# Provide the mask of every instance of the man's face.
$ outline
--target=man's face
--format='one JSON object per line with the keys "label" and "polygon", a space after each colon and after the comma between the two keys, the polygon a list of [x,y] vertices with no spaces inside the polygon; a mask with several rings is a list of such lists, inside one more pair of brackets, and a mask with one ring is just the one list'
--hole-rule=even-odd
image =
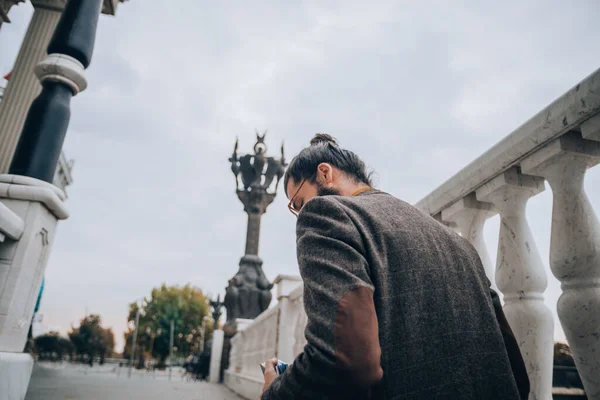
{"label": "man's face", "polygon": [[288,182],[287,192],[290,196],[290,209],[297,214],[308,201],[317,196],[340,195],[340,191],[333,185],[325,186],[318,177],[315,183],[313,183],[308,180],[301,181],[296,184],[291,178]]}

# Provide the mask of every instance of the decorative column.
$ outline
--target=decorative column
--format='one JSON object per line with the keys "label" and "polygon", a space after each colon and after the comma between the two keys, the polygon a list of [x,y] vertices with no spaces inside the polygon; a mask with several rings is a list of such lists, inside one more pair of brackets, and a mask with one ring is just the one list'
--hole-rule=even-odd
{"label": "decorative column", "polygon": [[69,217],[64,205],[65,196],[63,191],[51,184],[55,173],[70,116],[69,104],[71,97],[87,87],[83,71],[90,63],[102,0],[70,0],[65,7],[48,48],[49,56],[35,67],[35,72],[42,83],[42,90],[39,96],[31,103],[10,169],[10,175],[0,175],[0,198],[4,206],[23,222],[23,232],[19,235],[0,243],[0,388],[0,400],[24,399],[33,363],[30,356],[23,351],[33,313],[58,221]]}
{"label": "decorative column", "polygon": [[496,284],[504,296],[504,312],[517,340],[525,362],[531,386],[530,400],[550,400],[552,396],[553,338],[554,325],[551,312],[544,304],[544,292],[548,285],[543,263],[540,257],[532,234],[526,219],[526,204],[528,199],[544,190],[544,179],[521,174],[517,168],[513,167],[490,181],[476,191],[476,198],[481,201],[492,203],[499,212],[501,220],[496,268]]}
{"label": "decorative column", "polygon": [[584,178],[586,170],[600,162],[600,143],[583,139],[579,133],[568,133],[538,151],[522,162],[523,171],[545,177],[553,190],[553,202],[550,259],[551,270],[557,279],[561,281],[563,292],[557,303],[557,312],[589,399],[600,399],[600,225],[597,217],[584,189]]}
{"label": "decorative column", "polygon": [[254,146],[254,154],[248,154],[238,157],[238,141],[236,140],[233,154],[229,160],[236,180],[236,192],[248,216],[245,254],[240,260],[238,273],[229,282],[224,300],[224,304],[227,311],[227,320],[223,328],[225,332],[225,341],[223,349],[223,357],[222,372],[228,367],[230,344],[230,338],[236,333],[235,324],[235,319],[253,319],[267,309],[271,300],[271,290],[273,286],[266,277],[262,269],[262,261],[258,255],[260,231],[260,221],[268,206],[273,202],[280,179],[283,177],[286,165],[282,145],[280,159],[266,156],[267,150],[265,142],[266,131],[262,136],[256,132],[257,141]]}
{"label": "decorative column", "polygon": [[[47,56],[47,49],[67,0],[30,0],[35,10],[19,52],[0,104],[0,173],[6,173],[13,157],[26,117],[27,112],[32,102],[38,95],[42,88],[39,81],[34,73],[34,68]],[[104,0],[103,13],[114,15],[118,0]]]}
{"label": "decorative column", "polygon": [[7,172],[23,127],[27,113],[32,102],[41,91],[41,85],[34,72],[35,66],[46,57],[48,45],[56,28],[65,4],[65,0],[31,0],[35,10],[19,52],[0,105],[0,173]]}
{"label": "decorative column", "polygon": [[102,0],[70,0],[62,15],[61,20],[48,47],[48,57],[38,64],[34,70],[43,86],[42,92],[31,105],[9,169],[10,174],[30,176],[51,183],[53,180],[70,119],[70,99],[88,86],[83,70],[90,65],[94,45],[96,30],[102,4]]}
{"label": "decorative column", "polygon": [[478,252],[487,276],[491,283],[493,288],[496,288],[494,277],[494,267],[489,256],[483,236],[483,230],[485,221],[496,213],[492,204],[478,201],[477,200],[474,192],[456,202],[442,211],[441,218],[444,222],[456,224],[462,236],[470,242]]}

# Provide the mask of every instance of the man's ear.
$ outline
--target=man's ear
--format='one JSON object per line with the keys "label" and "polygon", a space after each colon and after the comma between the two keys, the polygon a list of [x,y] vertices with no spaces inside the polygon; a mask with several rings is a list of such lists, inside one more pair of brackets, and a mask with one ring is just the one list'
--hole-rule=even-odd
{"label": "man's ear", "polygon": [[333,167],[328,163],[322,163],[318,165],[318,174],[323,184],[328,184],[332,183],[333,179]]}

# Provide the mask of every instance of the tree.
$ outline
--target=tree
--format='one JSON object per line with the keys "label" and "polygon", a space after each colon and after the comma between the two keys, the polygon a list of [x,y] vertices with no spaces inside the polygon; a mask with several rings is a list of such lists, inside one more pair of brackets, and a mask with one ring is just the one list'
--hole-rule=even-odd
{"label": "tree", "polygon": [[[159,359],[159,365],[164,365],[165,361],[169,354],[169,340],[171,319],[174,323],[174,354],[187,355],[193,352],[200,351],[203,318],[209,314],[210,308],[206,297],[201,290],[188,284],[184,286],[170,286],[164,285],[153,289],[149,298],[144,298],[140,310],[139,326],[136,347],[136,359],[143,354]],[[124,358],[130,358],[132,342],[135,326],[131,326],[125,334],[125,341]],[[135,301],[129,305],[128,322],[134,324],[138,305]],[[212,332],[212,322],[208,318],[205,325],[207,335],[206,341]]]}
{"label": "tree", "polygon": [[58,332],[49,332],[48,334],[40,335],[34,339],[34,349],[39,358],[43,360],[50,360],[54,361],[58,360],[62,360],[65,355],[73,356],[72,355],[74,348],[73,344],[67,339],[60,336]]}
{"label": "tree", "polygon": [[101,319],[99,315],[92,314],[85,317],[81,320],[79,328],[73,328],[69,335],[71,341],[81,360],[86,356],[90,359],[96,357],[100,357],[102,363],[105,357],[111,356],[114,349],[114,334],[110,328],[106,329],[101,327]]}

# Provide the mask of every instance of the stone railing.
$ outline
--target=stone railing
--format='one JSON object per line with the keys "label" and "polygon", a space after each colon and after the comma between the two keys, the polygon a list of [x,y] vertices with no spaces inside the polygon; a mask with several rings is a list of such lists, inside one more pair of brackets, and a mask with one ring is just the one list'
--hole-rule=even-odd
{"label": "stone railing", "polygon": [[[552,273],[562,282],[563,293],[558,302],[558,314],[589,399],[600,399],[600,224],[582,186],[586,170],[600,162],[600,69],[543,110],[416,204],[419,209],[455,230],[469,240],[479,252],[490,281],[504,296],[504,310],[522,350],[531,382],[531,399],[548,400],[552,398],[554,323],[552,313],[544,304],[544,294],[547,284],[545,269],[526,218],[525,209],[528,199],[545,190],[546,179],[553,192],[552,222],[550,260]],[[226,373],[225,384],[247,399],[258,398],[263,381],[258,364],[273,356],[287,362],[292,361],[305,345],[304,332],[307,317],[303,310],[301,282],[293,291],[286,291],[286,278],[278,278],[279,304],[253,321],[244,321],[232,343],[231,367]],[[486,219],[499,213],[501,218],[496,266],[492,264],[483,239],[483,229]]]}
{"label": "stone railing", "polygon": [[[550,399],[552,395],[552,378],[554,323],[552,313],[543,303],[548,277],[527,220],[525,210],[528,199],[545,190],[545,182],[548,182],[553,194],[552,226],[551,231],[550,265],[552,272],[561,283],[563,292],[556,307],[589,399],[600,399],[600,226],[593,208],[585,193],[583,183],[586,170],[600,162],[600,69],[555,101],[416,204],[418,208],[456,230],[470,241],[479,252],[489,278],[504,295],[504,310],[522,350],[531,382],[531,399]],[[500,226],[497,262],[492,264],[482,237],[485,220],[496,213],[500,215]]]}
{"label": "stone railing", "polygon": [[291,276],[278,276],[276,279],[278,303],[273,307],[265,311],[254,320],[236,319],[236,326],[237,332],[231,341],[230,363],[224,379],[226,385],[241,396],[248,399],[255,399],[259,397],[264,381],[259,364],[268,359],[276,357],[286,362],[292,362],[296,355],[301,352],[304,344],[304,326],[306,322],[302,300],[302,285],[299,277]]}

